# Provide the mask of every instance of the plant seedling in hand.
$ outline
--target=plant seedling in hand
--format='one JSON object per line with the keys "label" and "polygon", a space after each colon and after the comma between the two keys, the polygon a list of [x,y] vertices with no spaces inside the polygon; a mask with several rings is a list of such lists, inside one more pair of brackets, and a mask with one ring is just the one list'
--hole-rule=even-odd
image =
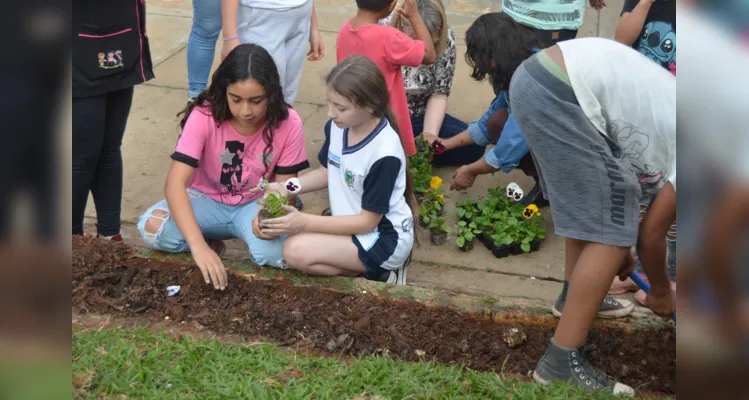
{"label": "plant seedling in hand", "polygon": [[288,203],[288,198],[278,193],[269,193],[261,200],[262,207],[258,215],[258,219],[261,221],[266,219],[277,218],[286,215],[286,211],[282,207]]}

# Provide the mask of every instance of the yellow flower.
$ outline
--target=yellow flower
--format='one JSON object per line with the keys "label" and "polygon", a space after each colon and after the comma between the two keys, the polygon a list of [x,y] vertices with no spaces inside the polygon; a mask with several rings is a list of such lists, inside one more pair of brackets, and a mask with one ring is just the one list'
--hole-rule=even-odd
{"label": "yellow flower", "polygon": [[435,190],[436,190],[441,187],[442,183],[443,183],[442,179],[438,176],[433,176],[431,179],[430,183],[430,187]]}
{"label": "yellow flower", "polygon": [[439,194],[438,197],[439,200],[443,200],[444,199],[444,195],[443,194]]}
{"label": "yellow flower", "polygon": [[538,208],[535,204],[530,204],[524,209],[523,214],[524,218],[529,219],[535,215],[538,214],[539,209]]}

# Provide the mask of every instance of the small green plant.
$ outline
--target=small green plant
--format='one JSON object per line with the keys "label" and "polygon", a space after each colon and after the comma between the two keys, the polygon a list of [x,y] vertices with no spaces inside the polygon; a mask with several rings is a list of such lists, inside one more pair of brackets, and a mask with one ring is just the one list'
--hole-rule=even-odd
{"label": "small green plant", "polygon": [[456,245],[461,249],[468,249],[472,246],[475,235],[479,234],[480,232],[475,222],[458,221],[458,228],[456,240]]}
{"label": "small green plant", "polygon": [[451,231],[450,227],[444,226],[445,218],[433,214],[427,227],[430,231],[430,238],[431,242],[435,245],[440,245],[444,244],[447,238],[447,233]]}
{"label": "small green plant", "polygon": [[431,166],[432,151],[429,145],[424,141],[423,137],[418,137],[415,142],[417,150],[417,153],[409,157],[409,163],[413,180],[414,190],[418,197],[422,197],[427,189],[429,189],[429,185],[432,178],[432,164]]}
{"label": "small green plant", "polygon": [[429,221],[428,228],[432,233],[437,234],[444,232],[447,233],[451,231],[451,227],[444,226],[445,222],[445,218],[434,215]]}
{"label": "small green plant", "polygon": [[259,215],[260,219],[264,219],[277,218],[286,215],[286,212],[283,208],[283,206],[288,204],[288,198],[277,193],[270,193],[264,197],[261,202],[262,207]]}
{"label": "small green plant", "polygon": [[537,212],[529,217],[523,217],[524,209],[513,206],[510,210],[501,211],[501,217],[493,223],[489,234],[495,246],[510,245],[514,243],[520,244],[521,249],[525,252],[531,251],[531,242],[538,239],[543,240],[545,236],[546,229],[541,226],[543,219]]}
{"label": "small green plant", "polygon": [[486,296],[481,298],[481,300],[485,303],[489,305],[492,305],[496,303],[497,299],[494,298],[489,296]]}
{"label": "small green plant", "polygon": [[438,187],[435,189],[431,187],[425,191],[423,198],[422,205],[429,203],[429,207],[433,210],[439,215],[443,215],[444,211],[445,201],[444,203],[445,196],[441,189]]}
{"label": "small green plant", "polygon": [[519,230],[517,241],[521,242],[521,249],[525,252],[529,252],[531,248],[531,242],[545,239],[545,235],[546,229],[539,223],[544,219],[540,216],[536,215],[524,220],[518,225],[518,232]]}
{"label": "small green plant", "polygon": [[459,220],[472,220],[477,211],[475,204],[476,197],[467,197],[463,202],[458,202],[456,206],[456,210],[457,216]]}

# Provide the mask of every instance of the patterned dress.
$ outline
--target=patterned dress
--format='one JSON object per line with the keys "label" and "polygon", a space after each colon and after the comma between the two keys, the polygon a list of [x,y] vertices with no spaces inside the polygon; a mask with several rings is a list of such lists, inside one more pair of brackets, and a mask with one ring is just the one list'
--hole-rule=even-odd
{"label": "patterned dress", "polygon": [[403,67],[404,85],[407,97],[409,111],[412,118],[424,115],[426,111],[427,102],[432,95],[444,94],[449,95],[452,86],[456,62],[456,51],[455,36],[453,30],[448,26],[448,39],[446,47],[433,65],[424,65],[415,68],[411,67]]}

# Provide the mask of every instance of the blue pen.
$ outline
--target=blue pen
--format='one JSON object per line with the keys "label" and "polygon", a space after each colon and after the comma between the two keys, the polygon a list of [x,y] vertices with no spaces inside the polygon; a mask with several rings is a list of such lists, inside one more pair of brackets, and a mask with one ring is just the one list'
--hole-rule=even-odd
{"label": "blue pen", "polygon": [[[648,293],[650,289],[650,285],[644,280],[641,277],[637,272],[633,272],[630,276],[630,277],[644,292]],[[676,321],[676,315],[675,313],[671,315],[674,321],[675,323]]]}

